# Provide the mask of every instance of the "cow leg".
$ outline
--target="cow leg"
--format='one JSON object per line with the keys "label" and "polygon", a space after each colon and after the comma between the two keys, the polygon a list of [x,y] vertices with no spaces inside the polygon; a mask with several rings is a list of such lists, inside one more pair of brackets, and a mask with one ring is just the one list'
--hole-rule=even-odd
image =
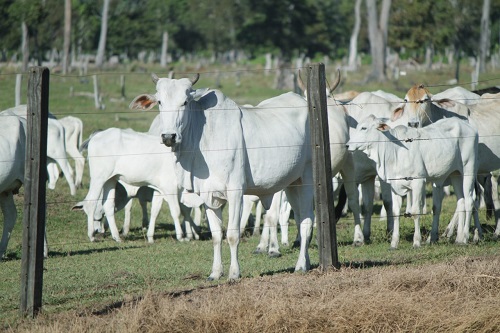
{"label": "cow leg", "polygon": [[[381,194],[383,202],[383,206],[385,207],[386,212],[392,212],[393,210],[393,199],[391,185],[386,182],[382,181],[380,181]],[[389,213],[388,215],[387,213],[387,224],[386,231],[387,235],[391,234],[394,228],[394,215]]]}
{"label": "cow leg", "polygon": [[76,188],[80,188],[82,185],[85,161],[85,157],[74,147],[75,148],[68,149],[67,154],[71,157],[72,157],[75,163],[75,184]]}
{"label": "cow leg", "polygon": [[[281,234],[281,243],[284,247],[289,245],[288,231],[289,223],[289,219],[291,211],[291,207],[288,201],[283,202],[282,200],[281,204],[280,215],[279,219]],[[285,194],[283,193],[280,195],[282,196]]]}
{"label": "cow leg", "polygon": [[264,253],[267,251],[269,243],[270,231],[270,220],[268,216],[269,212],[268,210],[264,216],[264,218],[263,229],[260,235],[260,240],[258,245],[253,253],[255,254],[259,254]]}
{"label": "cow leg", "polygon": [[[243,191],[239,190],[230,190],[228,196],[228,206],[229,204],[228,215],[227,240],[230,248],[230,255],[231,259],[230,264],[228,279],[231,281],[236,280],[240,278],[240,268],[238,258],[238,250],[240,239],[240,226],[241,216],[243,201]],[[241,188],[240,186],[235,188]]]}
{"label": "cow leg", "polygon": [[67,182],[70,188],[70,193],[73,197],[76,193],[76,189],[74,179],[74,173],[66,157],[66,155],[64,158],[60,158],[56,160],[56,161],[58,165],[62,171]]}
{"label": "cow leg", "polygon": [[457,234],[455,242],[457,244],[466,244],[467,242],[465,235],[465,229],[464,231],[465,225],[465,200],[463,190],[463,177],[451,176],[451,181],[454,188],[457,199],[457,208],[456,208],[458,216],[457,230]]}
{"label": "cow leg", "polygon": [[112,237],[116,242],[122,242],[116,225],[115,216],[115,197],[116,179],[110,179],[104,183],[103,190],[103,208],[108,224]]}
{"label": "cow leg", "polygon": [[247,226],[250,215],[254,205],[254,203],[248,196],[244,196],[243,201],[242,215],[240,225],[240,234],[242,237],[245,233],[245,230]]}
{"label": "cow leg", "polygon": [[[420,218],[422,213],[425,200],[425,187],[426,183],[424,179],[413,180],[412,184],[411,199],[412,197],[411,208],[410,212],[414,218],[414,227],[413,248],[420,248],[422,240],[420,228]],[[411,198],[408,195],[407,198]]]}
{"label": "cow leg", "polygon": [[361,184],[363,204],[364,210],[364,217],[363,232],[361,233],[357,226],[355,221],[355,240],[353,245],[360,245],[365,242],[363,241],[370,242],[371,232],[371,220],[373,212],[373,201],[375,190],[374,178],[372,178],[367,181]]}
{"label": "cow leg", "polygon": [[56,163],[48,157],[47,162],[47,166],[48,184],[48,188],[52,190],[54,190],[56,186],[57,181],[59,177],[59,170]]}
{"label": "cow leg", "polygon": [[[474,213],[475,203],[474,205],[475,182],[476,184],[475,170],[470,170],[464,169],[464,173],[462,182],[464,199],[464,209],[465,213],[464,230],[464,238],[466,242],[468,241],[472,217]],[[480,224],[478,220],[475,220],[474,242],[478,242],[480,237],[482,239],[482,229]],[[489,195],[492,206],[493,202],[491,196],[491,190]]]}
{"label": "cow leg", "polygon": [[[44,235],[44,258],[48,258],[49,249],[48,246],[47,235],[46,228],[45,226]],[[1,255],[0,257],[1,259]]]}
{"label": "cow leg", "polygon": [[214,254],[212,270],[210,275],[208,278],[209,281],[215,280],[219,280],[223,273],[223,268],[221,256],[222,238],[222,213],[220,208],[215,210],[210,208],[206,207],[206,213],[211,233],[214,250]]}
{"label": "cow leg", "polygon": [[399,242],[400,233],[399,232],[399,219],[402,203],[402,197],[394,193],[392,193],[392,203],[393,201],[392,214],[394,219],[394,223],[391,244],[391,248],[392,250],[397,249]]}
{"label": "cow leg", "polygon": [[456,209],[452,218],[446,228],[444,234],[443,232],[443,237],[445,237],[449,239],[453,236],[454,231],[458,223],[458,213],[457,209]]}
{"label": "cow leg", "polygon": [[151,209],[150,220],[148,225],[147,234],[148,243],[153,243],[154,241],[155,224],[158,216],[161,209],[164,198],[156,191],[154,191],[153,196],[151,202]]}
{"label": "cow leg", "polygon": [[430,243],[437,243],[439,236],[439,223],[440,215],[442,207],[442,202],[444,193],[442,185],[433,184],[432,190],[433,190],[432,196],[433,206],[432,210],[433,212],[433,219],[430,238]]}
{"label": "cow leg", "polygon": [[500,235],[500,203],[498,191],[498,183],[499,179],[497,175],[492,174],[492,191],[493,201],[495,209],[496,229],[494,233],[494,238],[498,238]]}
{"label": "cow leg", "polygon": [[14,201],[12,192],[8,191],[10,192],[4,193],[0,193],[0,207],[2,211],[4,218],[4,223],[1,241],[0,242],[0,261],[4,255],[6,251],[9,240],[15,223],[17,218],[17,212]]}
{"label": "cow leg", "polygon": [[[179,198],[177,194],[171,195],[173,194],[167,194],[167,191],[163,191],[164,200],[168,203],[171,216],[174,222],[176,237],[177,240],[180,241],[189,240],[183,237],[184,235],[180,221],[181,211],[179,204]],[[149,238],[149,230],[148,232],[148,240]]]}
{"label": "cow leg", "polygon": [[133,202],[132,198],[129,198],[124,208],[124,222],[122,230],[122,236],[126,237],[128,234],[130,229],[131,217],[131,211],[133,203]]}
{"label": "cow leg", "polygon": [[187,239],[190,240],[194,239],[198,240],[199,238],[199,226],[195,224],[191,216],[192,208],[188,207],[181,203],[180,204],[181,214],[182,214],[185,225],[186,235]]}
{"label": "cow leg", "polygon": [[[355,170],[352,158],[346,160],[345,164],[340,172],[344,183],[344,188],[347,195],[348,203],[349,207],[353,213],[354,220],[355,224],[353,240],[353,245],[358,246],[364,244],[366,238],[368,242],[370,234],[364,236],[364,232],[361,231],[361,210],[359,202],[359,192],[358,187],[355,180]],[[373,186],[373,192],[374,190],[374,184]],[[373,201],[372,206],[373,208]]]}
{"label": "cow leg", "polygon": [[263,208],[262,204],[259,200],[256,206],[255,219],[253,232],[253,236],[258,236],[260,233],[261,217],[262,219]]}
{"label": "cow leg", "polygon": [[[312,234],[312,229],[314,216],[313,211],[313,189],[308,186],[304,187],[300,186],[291,186],[286,189],[286,194],[289,201],[294,212],[294,216],[297,222],[300,223],[300,251],[298,260],[296,264],[295,271],[308,271],[310,268],[310,261],[308,249]],[[303,182],[307,184],[313,180],[303,179]]]}
{"label": "cow leg", "polygon": [[101,196],[103,185],[100,178],[94,177],[94,179],[91,178],[90,187],[84,201],[85,202],[84,207],[85,213],[87,214],[88,230],[87,229],[89,240],[94,243],[95,239],[94,236],[96,231],[104,232],[104,228],[101,222],[94,220],[95,213],[97,206],[98,201],[102,200]]}
{"label": "cow leg", "polygon": [[[142,216],[142,229],[146,231],[149,225],[149,220],[147,208],[147,199],[146,201],[143,197],[139,196],[138,199],[141,208]],[[163,200],[159,200],[160,202]]]}

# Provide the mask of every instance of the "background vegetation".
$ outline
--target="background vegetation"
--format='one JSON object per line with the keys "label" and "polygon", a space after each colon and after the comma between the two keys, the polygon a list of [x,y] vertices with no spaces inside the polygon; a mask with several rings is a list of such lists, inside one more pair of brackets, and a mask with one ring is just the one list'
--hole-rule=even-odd
{"label": "background vegetation", "polygon": [[[327,56],[333,59],[345,59],[349,52],[349,41],[354,25],[354,0],[309,0],[305,1],[285,0],[207,0],[203,1],[185,0],[110,0],[109,19],[106,48],[106,57],[118,56],[122,62],[136,60],[145,52],[157,61],[161,51],[162,33],[169,32],[168,51],[172,61],[176,61],[182,57],[203,57],[232,62],[236,56],[254,59],[268,52],[287,58],[303,56],[312,58]],[[412,1],[406,0],[392,0],[388,29],[388,47],[403,59],[412,58],[421,63],[425,60],[426,50],[430,48],[436,58],[457,51],[464,57],[477,57],[479,49],[482,1],[452,0],[437,1],[429,0]],[[0,11],[2,18],[0,25],[0,61],[21,60],[22,21],[28,25],[30,57],[40,63],[48,60],[53,51],[62,52],[64,37],[64,7],[59,0],[0,0]],[[73,60],[84,54],[95,54],[98,47],[101,25],[103,1],[71,0],[71,51]],[[491,0],[488,56],[495,54],[499,48],[500,22],[500,0]],[[361,28],[358,40],[358,49],[361,54],[370,54],[366,17],[366,5],[361,6]]]}
{"label": "background vegetation", "polygon": [[[164,330],[165,317],[159,311],[167,311],[173,323],[188,322],[211,326],[210,322],[221,323],[214,330],[228,328],[229,317],[221,311],[228,300],[226,292],[233,293],[243,287],[226,285],[224,278],[218,282],[205,282],[212,265],[212,246],[205,223],[203,240],[186,243],[177,243],[168,209],[164,207],[158,220],[154,245],[147,244],[144,233],[140,227],[140,208],[134,205],[131,235],[121,244],[116,243],[108,236],[98,243],[90,243],[86,235],[86,218],[82,212],[72,212],[71,207],[86,196],[89,182],[87,167],[82,188],[78,190],[75,197],[71,197],[65,179],[60,179],[55,191],[47,191],[47,229],[50,253],[44,264],[43,317],[36,322],[18,318],[21,254],[23,192],[16,198],[19,215],[6,255],[7,259],[0,264],[0,318],[3,328],[13,330],[32,330],[115,331],[129,325],[121,320],[136,318],[141,326],[144,318],[158,319],[158,331]],[[322,283],[345,283],[350,280],[354,289],[364,280],[355,280],[346,270],[364,275],[365,270],[377,274],[379,268],[387,272],[387,279],[396,274],[394,270],[428,269],[428,276],[434,276],[432,263],[449,263],[450,267],[456,267],[453,260],[473,260],[481,258],[493,264],[498,256],[498,243],[492,239],[491,232],[494,222],[486,220],[483,210],[480,218],[487,232],[485,240],[478,245],[457,247],[443,239],[436,246],[425,246],[417,250],[412,248],[413,223],[412,219],[402,219],[400,248],[396,251],[389,251],[389,243],[385,234],[385,222],[378,222],[378,216],[374,217],[373,244],[352,248],[353,220],[350,214],[340,220],[337,230],[340,262],[344,273],[329,275],[332,281]],[[105,110],[95,110],[93,99],[84,94],[93,92],[92,76],[51,74],[49,110],[58,117],[73,115],[83,119],[85,139],[94,130],[111,127],[132,128],[138,131],[146,131],[157,112],[136,112],[128,109],[129,102],[138,94],[155,92],[149,73],[163,71],[157,64],[136,66],[132,64],[106,72],[99,72],[98,78]],[[267,76],[261,65],[235,67],[231,65],[200,67],[195,63],[175,63],[184,70],[183,76],[201,72],[201,77],[197,87],[212,87],[219,85],[224,92],[238,102],[255,104],[264,99],[282,92],[273,88],[272,71]],[[294,290],[303,297],[298,288],[307,283],[319,289],[315,292],[309,290],[314,296],[325,288],[315,278],[315,273],[290,275],[297,259],[298,250],[287,247],[281,247],[282,257],[274,259],[252,253],[259,239],[248,237],[240,244],[240,256],[243,279],[254,281],[248,291],[259,291],[261,278],[271,275],[289,282],[284,285],[286,290]],[[417,82],[427,82],[434,93],[450,87],[445,83],[453,74],[453,68],[446,66],[439,70],[426,72],[410,71],[399,79],[381,84],[361,85],[359,81],[369,69],[365,66],[343,79],[341,89],[371,90],[380,89],[394,92],[401,96],[410,85]],[[187,297],[184,304],[176,304],[175,317],[169,302],[163,310],[153,300],[166,294],[171,296],[189,294],[195,299],[219,299],[206,309],[201,306],[191,308],[192,301]],[[0,78],[0,91],[7,93],[0,100],[0,109],[12,107],[16,73],[4,73]],[[112,309],[121,308],[123,303],[139,309],[137,314],[123,314],[118,325],[108,326]],[[446,198],[441,221],[441,233],[454,210],[454,197]],[[481,88],[500,80],[500,72],[491,71],[485,75]],[[316,242],[312,241],[311,256],[313,268],[317,267],[319,261]],[[304,324],[308,319],[295,314],[298,304],[290,306],[290,319],[296,318]],[[431,215],[423,218],[422,233],[427,236],[431,223]],[[224,268],[229,268],[229,250],[223,245]],[[125,98],[121,99],[120,75],[125,75]],[[23,75],[22,103],[26,101],[26,76]],[[408,272],[409,282],[401,281],[402,285],[414,286],[415,281]],[[335,66],[327,66],[327,77],[331,78],[335,71]],[[290,239],[294,238],[296,230],[291,219]],[[364,302],[360,299],[360,303],[345,311],[357,312],[357,308]],[[281,294],[273,293],[268,289],[270,297],[276,301]],[[495,272],[481,271],[477,274],[494,274],[493,283],[498,276]],[[189,309],[189,316],[179,314],[178,309]],[[207,317],[197,310],[216,311]],[[152,317],[143,317],[144,306],[149,310]],[[270,304],[263,294],[258,294],[262,303]],[[122,213],[117,213],[118,226],[123,219]],[[466,74],[471,68],[464,62],[463,70]],[[149,300],[145,303],[135,303],[144,297]],[[281,323],[287,327],[296,327],[296,320],[295,324]],[[253,327],[245,320],[242,327]],[[372,295],[380,295],[380,291],[371,290]],[[198,294],[212,291],[212,296]],[[498,290],[498,284],[494,284],[491,290]],[[491,298],[481,297],[486,302],[491,302]],[[376,200],[376,208],[380,209],[380,202]],[[399,300],[409,298],[404,293]],[[442,309],[449,309],[449,305],[442,305]],[[269,330],[276,327],[270,322]],[[372,321],[372,328],[379,325]],[[436,278],[431,280],[437,282],[443,280]],[[462,316],[464,321],[472,317]],[[268,320],[275,317],[262,316]],[[404,318],[412,319],[407,313]],[[382,312],[388,309],[380,307]]]}

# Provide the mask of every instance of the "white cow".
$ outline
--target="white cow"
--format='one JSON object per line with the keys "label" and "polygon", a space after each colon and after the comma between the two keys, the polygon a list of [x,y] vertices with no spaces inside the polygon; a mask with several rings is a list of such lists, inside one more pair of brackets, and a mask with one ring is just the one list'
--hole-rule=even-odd
{"label": "white cow", "polygon": [[75,164],[75,187],[80,188],[82,184],[83,173],[84,171],[85,159],[79,150],[80,146],[82,142],[83,126],[82,120],[76,117],[72,116],[68,116],[58,119],[63,126],[65,130],[65,135],[66,153],[74,160]]}
{"label": "white cow", "polygon": [[149,243],[153,241],[155,222],[164,199],[169,205],[170,213],[174,221],[177,240],[190,240],[195,227],[187,221],[186,228],[187,238],[184,237],[180,221],[181,209],[179,205],[179,199],[181,195],[174,173],[174,156],[169,149],[160,144],[158,137],[136,132],[129,129],[125,130],[112,128],[101,132],[97,132],[82,144],[83,149],[87,148],[91,181],[89,190],[83,204],[83,208],[88,217],[88,238],[94,242],[94,223],[97,207],[97,202],[102,198],[102,205],[113,239],[119,242],[121,241],[114,217],[115,209],[115,188],[118,181],[137,186],[150,186],[160,193],[152,197],[151,214],[147,235]]}
{"label": "white cow", "polygon": [[[149,221],[147,209],[147,203],[153,201],[153,197],[155,190],[146,186],[139,187],[130,185],[119,181],[116,184],[114,202],[115,200],[115,213],[123,209],[125,214],[124,219],[122,234],[125,238],[127,236],[130,229],[131,218],[132,198],[137,198],[140,204],[142,212],[142,226],[144,230],[148,228]],[[102,204],[102,191],[101,196],[97,202],[97,206],[94,215],[94,230],[99,232],[104,233],[103,220],[105,213]],[[85,210],[85,204],[83,200],[72,207],[73,211]]]}
{"label": "white cow", "polygon": [[[477,132],[468,122],[455,118],[438,121],[428,126],[421,128],[411,128],[400,125],[391,130],[385,122],[372,116],[360,123],[349,141],[349,150],[353,151],[357,150],[364,151],[368,157],[376,163],[378,177],[390,184],[393,194],[393,201],[398,201],[409,189],[413,192],[412,214],[414,214],[415,230],[413,242],[413,247],[419,247],[421,243],[420,227],[419,222],[425,198],[425,181],[433,181],[433,201],[434,213],[431,234],[431,241],[437,241],[439,220],[443,195],[442,186],[449,177],[454,187],[457,198],[457,211],[459,215],[459,224],[456,242],[465,244],[468,240],[470,223],[474,206],[474,186],[477,169],[477,151],[478,137]],[[399,214],[397,203],[394,207],[394,230],[391,243],[391,248],[397,248],[399,241]]]}
{"label": "white cow", "polygon": [[[17,218],[17,210],[14,201],[13,195],[18,192],[24,181],[26,142],[26,124],[25,120],[19,117],[0,113],[0,205],[4,222],[2,236],[0,243],[0,261],[5,254],[11,234]],[[48,250],[46,237],[44,235],[44,256],[48,257]]]}
{"label": "white cow", "polygon": [[[500,140],[498,140],[498,131],[500,127],[500,102],[495,99],[482,99],[476,103],[467,105],[448,99],[438,100],[422,85],[417,85],[410,88],[405,98],[408,103],[403,104],[394,110],[392,118],[395,119],[403,115],[411,118],[412,122],[420,126],[424,126],[443,118],[457,117],[468,120],[477,131],[479,136],[478,153],[478,179],[480,183],[484,182],[483,178],[487,177],[490,172],[500,168]],[[495,232],[496,237],[500,235],[500,216],[497,216],[497,228]]]}
{"label": "white cow", "polygon": [[[55,187],[57,179],[51,178],[55,171],[51,163],[55,163],[60,167],[63,172],[70,189],[70,193],[74,196],[76,192],[76,189],[73,175],[73,171],[70,165],[66,154],[65,133],[64,128],[61,123],[49,115],[48,123],[47,144],[47,158],[49,181],[48,187],[53,190]],[[27,105],[22,105],[5,110],[0,113],[1,114],[18,116],[26,119],[27,109]]]}
{"label": "white cow", "polygon": [[[359,204],[359,192],[356,183],[356,175],[355,162],[352,155],[347,153],[346,143],[349,139],[349,130],[348,115],[346,106],[339,104],[333,96],[333,91],[339,83],[340,79],[340,73],[339,73],[337,82],[334,83],[331,89],[327,89],[327,109],[329,133],[331,164],[331,171],[333,176],[340,174],[343,180],[344,186],[347,196],[348,204],[352,211],[355,224],[353,240],[353,245],[361,245],[365,243],[365,238],[361,229],[361,210]],[[307,90],[305,85],[302,80],[299,71],[298,80],[298,84],[307,99]],[[340,217],[341,211],[339,208],[335,214],[337,219]],[[360,96],[359,94],[353,99],[355,100]]]}
{"label": "white cow", "polygon": [[25,125],[24,120],[18,117],[5,115],[0,115],[0,154],[1,158],[0,167],[0,205],[4,218],[4,223],[2,237],[0,244],[0,261],[6,250],[11,233],[17,218],[17,212],[13,198],[13,194],[18,192],[24,181],[24,168],[26,140]]}
{"label": "white cow", "polygon": [[296,218],[300,222],[301,246],[295,271],[307,271],[310,267],[308,247],[312,232],[313,211],[312,158],[307,103],[300,95],[288,93],[262,102],[258,108],[252,108],[250,112],[216,90],[208,90],[197,102],[194,98],[192,86],[197,81],[199,76],[192,80],[160,78],[153,74],[156,87],[156,95],[144,94],[133,99],[130,108],[148,110],[159,104],[163,128],[161,137],[164,144],[171,147],[176,156],[176,174],[180,185],[185,189],[200,195],[205,204],[214,246],[214,261],[209,279],[219,279],[223,273],[221,256],[222,236],[222,205],[226,200],[229,205],[229,218],[227,230],[227,240],[230,246],[231,260],[228,277],[232,281],[241,277],[238,257],[238,246],[240,239],[240,220],[244,194],[259,195],[265,209],[269,208],[274,194],[284,188]]}
{"label": "white cow", "polygon": [[280,191],[274,194],[271,206],[265,213],[263,230],[261,236],[260,241],[254,253],[258,254],[267,252],[270,257],[278,257],[282,255],[279,251],[279,246],[277,234],[277,222],[278,220],[281,228],[281,244],[288,247],[288,222],[291,211],[291,206],[287,199],[285,191]]}
{"label": "white cow", "polygon": [[455,86],[457,87],[450,88],[443,91],[432,96],[432,99],[437,101],[447,99],[459,102],[463,104],[468,105],[475,104],[481,100],[481,96],[466,89],[460,86]]}
{"label": "white cow", "polygon": [[[363,205],[365,210],[362,236],[365,242],[369,242],[371,235],[371,218],[373,211],[373,200],[375,193],[375,179],[377,175],[376,164],[363,153],[357,151],[352,153],[352,158],[354,162],[354,166],[356,183],[361,185]],[[369,92],[363,92],[345,106],[348,117],[349,135],[353,134],[359,122],[365,119],[368,115],[372,114],[380,118],[389,118],[394,108],[394,104],[379,96]],[[380,181],[380,186],[384,208],[387,211],[393,212],[393,203],[390,185],[384,181]],[[393,122],[387,124],[392,127],[400,125],[405,125],[409,122],[407,115],[405,115]],[[387,232],[389,233],[393,231],[394,217],[391,213],[387,215]],[[397,203],[402,202],[399,199]]]}

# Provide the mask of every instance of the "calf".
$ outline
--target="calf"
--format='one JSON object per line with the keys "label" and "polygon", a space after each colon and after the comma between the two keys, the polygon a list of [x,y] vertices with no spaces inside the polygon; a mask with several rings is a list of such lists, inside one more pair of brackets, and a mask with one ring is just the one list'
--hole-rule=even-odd
{"label": "calf", "polygon": [[[433,201],[434,213],[431,234],[431,241],[437,241],[438,235],[438,226],[443,194],[442,187],[449,178],[453,185],[457,196],[457,209],[459,216],[459,224],[456,243],[468,243],[469,229],[474,203],[474,185],[477,168],[478,135],[476,130],[466,122],[457,118],[442,120],[423,128],[410,128],[403,126],[398,126],[391,130],[383,120],[370,116],[358,125],[356,131],[352,134],[348,146],[349,151],[363,150],[369,158],[376,163],[377,173],[380,179],[390,184],[392,191],[392,198],[395,203],[401,201],[400,196],[406,194],[409,190],[413,191],[412,213],[414,214],[415,230],[413,245],[418,248],[421,243],[419,220],[425,197],[425,187],[426,181],[433,181]],[[399,210],[400,204],[395,204],[393,209],[394,221],[394,230],[391,243],[391,248],[397,248],[399,240]]]}
{"label": "calf", "polygon": [[173,219],[178,240],[190,240],[191,225],[186,226],[188,237],[184,238],[180,222],[181,209],[179,203],[180,194],[174,172],[174,161],[170,149],[160,144],[158,138],[144,133],[139,133],[129,129],[125,130],[113,128],[94,134],[82,144],[82,149],[88,149],[88,160],[91,181],[89,190],[82,206],[88,217],[88,238],[94,242],[94,223],[98,202],[102,200],[102,209],[107,219],[112,236],[117,242],[121,242],[114,218],[116,183],[120,181],[135,186],[148,186],[153,188],[159,193],[153,196],[151,217],[147,233],[148,241],[153,242],[155,220],[159,212],[162,200],[167,201]]}

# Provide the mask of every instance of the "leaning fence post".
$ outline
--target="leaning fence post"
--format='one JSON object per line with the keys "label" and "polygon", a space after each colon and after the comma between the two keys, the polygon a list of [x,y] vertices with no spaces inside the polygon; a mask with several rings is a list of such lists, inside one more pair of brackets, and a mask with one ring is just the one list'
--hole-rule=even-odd
{"label": "leaning fence post", "polygon": [[27,136],[25,162],[23,232],[21,269],[21,300],[20,309],[23,316],[34,317],[41,309],[43,277],[43,261],[46,203],[46,183],[47,173],[46,164],[49,86],[49,70],[45,67],[31,67],[29,71],[27,105],[27,126],[26,130]]}
{"label": "leaning fence post", "polygon": [[333,267],[339,268],[337,247],[333,192],[330,150],[327,107],[326,97],[325,68],[324,63],[307,65],[308,75],[308,81],[307,90],[311,136],[311,142],[313,149],[313,169],[314,181],[315,215],[318,234],[318,242],[320,261],[320,269],[327,270]]}

